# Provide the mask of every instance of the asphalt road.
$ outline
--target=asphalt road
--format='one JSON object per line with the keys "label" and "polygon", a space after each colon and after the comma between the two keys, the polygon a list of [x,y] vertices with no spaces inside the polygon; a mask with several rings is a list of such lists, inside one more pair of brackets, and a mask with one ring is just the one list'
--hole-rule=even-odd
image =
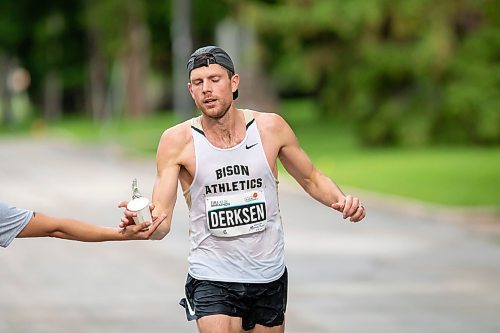
{"label": "asphalt road", "polygon": [[[285,228],[286,258],[289,274],[289,300],[286,326],[289,333],[417,332],[436,333],[500,332],[500,240],[496,237],[464,227],[460,224],[390,209],[376,201],[365,200],[369,216],[360,224],[345,223],[339,215],[309,198],[295,186],[283,182],[280,189],[281,209]],[[0,333],[115,333],[196,332],[196,324],[185,321],[184,310],[177,303],[183,295],[188,244],[187,207],[181,195],[175,209],[172,232],[162,241],[111,242],[90,244],[52,239],[16,239],[8,249],[0,249]],[[53,215],[73,217],[99,224],[113,226],[118,224],[122,211],[115,206],[120,200],[129,198],[131,181],[136,176],[143,194],[150,196],[155,174],[154,160],[128,157],[111,147],[90,147],[44,139],[36,140],[0,139],[0,200]]]}

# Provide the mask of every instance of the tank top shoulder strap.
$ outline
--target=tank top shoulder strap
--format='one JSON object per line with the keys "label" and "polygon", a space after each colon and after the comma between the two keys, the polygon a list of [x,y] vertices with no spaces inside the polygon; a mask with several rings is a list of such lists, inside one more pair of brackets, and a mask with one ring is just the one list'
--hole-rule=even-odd
{"label": "tank top shoulder strap", "polygon": [[[201,121],[201,116],[199,116],[191,119],[191,127],[195,130],[204,135],[204,134]],[[246,127],[248,128],[254,120],[256,118],[254,118],[252,110],[244,109],[240,110],[243,112],[245,120]]]}
{"label": "tank top shoulder strap", "polygon": [[244,115],[246,127],[248,128],[249,125],[253,122],[254,118],[252,110],[244,109],[242,111]]}
{"label": "tank top shoulder strap", "polygon": [[191,128],[204,135],[204,134],[201,121],[201,116],[197,116],[199,117],[192,118],[191,121]]}

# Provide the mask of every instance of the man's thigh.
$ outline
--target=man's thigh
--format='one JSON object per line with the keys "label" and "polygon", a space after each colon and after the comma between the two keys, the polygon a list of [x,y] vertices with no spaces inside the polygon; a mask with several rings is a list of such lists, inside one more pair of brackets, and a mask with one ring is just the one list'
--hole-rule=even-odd
{"label": "man's thigh", "polygon": [[284,323],[278,326],[268,327],[261,325],[257,324],[253,330],[245,331],[243,332],[248,333],[284,333],[284,331],[285,323],[283,322]]}
{"label": "man's thigh", "polygon": [[242,319],[239,317],[234,317],[223,315],[215,314],[217,315],[210,315],[199,318],[197,321],[198,328],[200,333],[239,333],[244,332],[242,329]]}
{"label": "man's thigh", "polygon": [[269,333],[284,333],[284,323],[281,325],[272,327],[268,327],[261,325],[257,324],[253,329],[246,331],[242,330],[242,319],[238,317],[234,317],[223,315],[210,315],[201,318],[197,320],[198,329],[200,333]]}

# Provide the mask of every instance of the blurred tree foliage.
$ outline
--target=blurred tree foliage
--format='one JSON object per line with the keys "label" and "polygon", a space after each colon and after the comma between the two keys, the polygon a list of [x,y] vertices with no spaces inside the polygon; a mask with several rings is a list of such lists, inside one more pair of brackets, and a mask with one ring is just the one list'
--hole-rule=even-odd
{"label": "blurred tree foliage", "polygon": [[[8,65],[0,70],[0,78],[5,80],[9,70],[15,64],[28,68],[31,76],[30,94],[33,101],[40,106],[47,102],[45,98],[47,93],[58,94],[60,85],[65,87],[65,102],[70,105],[83,96],[77,92],[84,83],[84,77],[81,72],[82,56],[84,52],[84,45],[79,42],[83,37],[83,30],[79,24],[78,15],[81,5],[76,1],[57,1],[37,2],[26,0],[0,1],[0,56],[7,60]],[[50,117],[56,116],[58,105],[53,105],[52,114],[46,115]]]}
{"label": "blurred tree foliage", "polygon": [[[500,6],[497,0],[226,0],[192,0],[192,45],[197,46],[214,43],[215,26],[227,16],[253,24],[258,31],[264,68],[270,74],[282,97],[309,97],[318,102],[319,117],[355,122],[364,141],[372,145],[422,145],[440,142],[488,144],[500,144]],[[45,0],[0,1],[0,109],[8,110],[11,96],[4,83],[10,68],[17,66],[26,67],[31,75],[29,94],[32,103],[47,118],[57,118],[61,113],[84,112],[99,120],[110,117],[122,105],[130,108],[129,114],[144,114],[149,109],[163,109],[171,107],[172,57],[170,35],[172,15],[171,1],[167,0]],[[160,82],[154,86],[159,92],[154,105],[144,104],[152,90],[151,81]]]}
{"label": "blurred tree foliage", "polygon": [[396,0],[284,0],[247,2],[246,12],[259,31],[265,63],[283,96],[305,96],[315,98],[319,103],[322,115],[355,120],[365,143],[375,145],[420,145],[438,142],[500,144],[500,4],[494,0]]}
{"label": "blurred tree foliage", "polygon": [[[26,68],[32,77],[28,93],[37,113],[49,120],[59,117],[63,113],[86,113],[96,120],[108,119],[122,107],[130,115],[146,114],[150,108],[161,109],[171,107],[171,93],[168,88],[172,73],[172,59],[170,30],[173,12],[170,0],[108,0],[104,1],[90,0],[47,0],[42,2],[33,0],[0,1],[0,100],[10,102],[12,93],[1,84],[6,81],[10,71],[19,65]],[[227,0],[212,0],[209,4],[204,0],[191,0],[193,11],[193,37],[194,45],[213,43],[216,24],[228,15],[229,8]],[[155,105],[148,105],[146,100],[151,81],[155,81],[158,94]],[[0,103],[0,116],[3,109]]]}

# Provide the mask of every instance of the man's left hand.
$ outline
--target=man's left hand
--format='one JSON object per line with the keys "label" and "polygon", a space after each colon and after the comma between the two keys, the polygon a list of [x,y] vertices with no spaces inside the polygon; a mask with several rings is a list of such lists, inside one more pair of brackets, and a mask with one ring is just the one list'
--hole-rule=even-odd
{"label": "man's left hand", "polygon": [[331,205],[332,208],[342,213],[344,219],[349,218],[351,222],[358,222],[362,220],[366,215],[366,211],[364,207],[360,202],[359,198],[351,196],[352,195],[348,195],[343,198],[337,202]]}

